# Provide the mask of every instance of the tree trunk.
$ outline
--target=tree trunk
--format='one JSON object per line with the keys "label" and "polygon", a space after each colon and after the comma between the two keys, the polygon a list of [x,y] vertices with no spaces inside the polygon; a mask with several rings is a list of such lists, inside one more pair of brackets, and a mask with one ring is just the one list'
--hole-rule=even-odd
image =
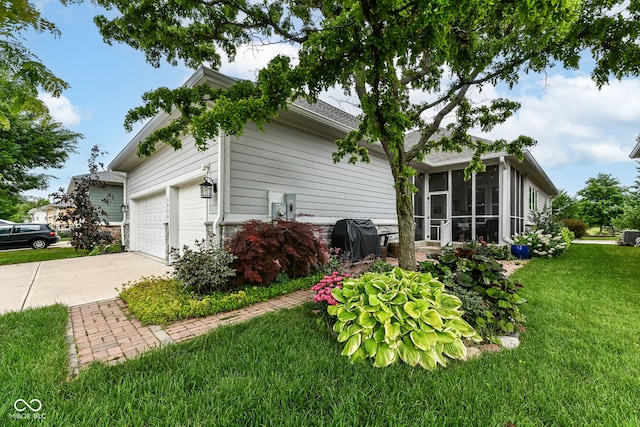
{"label": "tree trunk", "polygon": [[415,251],[415,228],[413,202],[413,194],[410,187],[406,183],[407,178],[403,177],[399,179],[395,179],[396,183],[396,208],[398,220],[399,234],[399,246],[400,252],[398,261],[399,267],[411,271],[415,271],[417,266]]}

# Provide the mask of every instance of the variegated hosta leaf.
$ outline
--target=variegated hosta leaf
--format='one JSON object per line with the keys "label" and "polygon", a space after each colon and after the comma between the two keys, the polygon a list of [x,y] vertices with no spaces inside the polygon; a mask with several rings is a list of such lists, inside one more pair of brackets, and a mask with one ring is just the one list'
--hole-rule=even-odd
{"label": "variegated hosta leaf", "polygon": [[462,359],[462,360],[466,359],[467,352],[466,348],[460,339],[457,339],[451,343],[444,344],[443,348],[444,354],[451,358],[456,359]]}
{"label": "variegated hosta leaf", "polygon": [[398,352],[400,359],[411,366],[415,366],[419,363],[420,359],[420,352],[416,348],[408,337],[405,336],[402,341],[398,345]]}
{"label": "variegated hosta leaf", "polygon": [[421,314],[421,318],[425,323],[431,326],[436,329],[439,329],[443,327],[443,323],[442,319],[436,310],[431,309]]}
{"label": "variegated hosta leaf", "polygon": [[363,346],[366,352],[369,357],[374,357],[377,351],[377,350],[379,343],[374,339],[376,338],[370,338],[366,340],[365,340],[363,344]]}
{"label": "variegated hosta leaf", "polygon": [[384,367],[388,366],[393,363],[396,359],[396,351],[392,349],[385,343],[380,343],[377,350],[374,360],[374,367]]}
{"label": "variegated hosta leaf", "polygon": [[357,334],[351,336],[347,341],[343,350],[341,354],[345,356],[349,356],[353,355],[360,346],[361,342],[361,336],[359,333],[355,333]]}
{"label": "variegated hosta leaf", "polygon": [[409,334],[410,339],[414,343],[416,347],[424,351],[427,351],[434,346],[437,341],[437,336],[435,332],[428,333],[423,331],[414,331]]}
{"label": "variegated hosta leaf", "polygon": [[377,323],[377,321],[372,314],[366,311],[363,311],[358,317],[358,324],[365,328],[373,328]]}

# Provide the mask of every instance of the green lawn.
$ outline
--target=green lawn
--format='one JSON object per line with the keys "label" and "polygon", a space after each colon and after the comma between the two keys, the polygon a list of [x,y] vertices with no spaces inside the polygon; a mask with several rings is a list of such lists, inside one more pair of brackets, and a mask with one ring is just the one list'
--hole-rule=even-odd
{"label": "green lawn", "polygon": [[535,259],[514,274],[527,286],[521,294],[530,301],[522,309],[529,319],[520,348],[466,362],[453,363],[447,368],[431,372],[399,364],[380,370],[365,364],[350,365],[346,358],[339,355],[342,347],[329,333],[318,327],[309,305],[260,317],[248,323],[226,327],[189,342],[159,350],[117,366],[93,365],[70,383],[64,383],[65,370],[60,361],[67,349],[59,342],[66,313],[58,307],[0,316],[0,394],[4,400],[0,406],[0,425],[26,425],[24,420],[11,419],[15,399],[39,398],[46,418],[33,421],[33,425],[230,426],[261,425],[286,426],[504,426],[511,422],[517,426],[640,426],[640,252],[637,248],[597,245],[574,245],[558,259]]}
{"label": "green lawn", "polygon": [[16,250],[0,252],[0,265],[5,265],[32,262],[37,262],[51,260],[70,258],[80,257],[88,255],[88,251],[77,251],[72,247],[66,247],[62,248],[58,247],[51,247],[44,249],[37,249]]}

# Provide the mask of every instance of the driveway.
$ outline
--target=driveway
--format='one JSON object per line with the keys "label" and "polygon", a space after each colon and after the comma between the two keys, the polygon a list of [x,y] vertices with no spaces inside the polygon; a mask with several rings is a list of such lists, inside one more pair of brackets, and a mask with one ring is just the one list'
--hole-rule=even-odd
{"label": "driveway", "polygon": [[61,303],[71,306],[114,298],[124,283],[137,280],[145,276],[159,276],[170,272],[171,268],[159,260],[132,252],[58,260],[0,266],[0,314],[10,311],[18,311],[26,308],[50,305],[56,303]]}

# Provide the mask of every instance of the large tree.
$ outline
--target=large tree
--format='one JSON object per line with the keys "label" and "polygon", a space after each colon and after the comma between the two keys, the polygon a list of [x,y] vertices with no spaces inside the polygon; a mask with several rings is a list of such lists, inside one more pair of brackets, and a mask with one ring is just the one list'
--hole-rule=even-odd
{"label": "large tree", "polygon": [[4,107],[0,109],[0,129],[7,129],[10,125],[9,118],[7,112],[13,114],[26,111],[40,114],[46,111],[44,104],[37,99],[37,90],[41,89],[51,93],[55,96],[59,96],[64,89],[68,88],[68,83],[53,74],[22,42],[21,34],[29,28],[38,32],[46,32],[59,37],[60,31],[55,24],[45,19],[36,7],[27,0],[12,0],[0,2],[0,100]]}
{"label": "large tree", "polygon": [[74,151],[77,142],[81,136],[77,133],[70,131],[59,123],[52,120],[46,112],[39,114],[21,112],[17,113],[9,113],[6,109],[9,127],[4,129],[0,128],[0,218],[8,218],[16,214],[19,210],[19,204],[24,201],[23,192],[35,189],[46,189],[50,175],[39,171],[43,169],[63,167],[70,153]]}
{"label": "large tree", "polygon": [[[478,105],[470,101],[470,90],[502,82],[512,87],[524,72],[541,72],[556,63],[575,69],[585,48],[590,48],[597,65],[593,75],[598,85],[606,84],[610,76],[621,77],[637,72],[640,59],[638,40],[640,21],[638,0],[291,0],[190,0],[180,1],[126,0],[93,0],[111,11],[110,17],[98,16],[95,20],[106,42],[123,42],[143,51],[151,64],[158,66],[163,58],[175,65],[180,59],[193,68],[205,63],[218,69],[223,53],[232,59],[242,44],[287,43],[298,47],[297,59],[277,55],[261,70],[254,82],[240,81],[226,91],[206,87],[170,89],[161,88],[145,95],[145,105],[130,111],[124,123],[129,129],[133,123],[176,108],[183,114],[139,144],[139,154],[150,155],[159,140],[179,149],[181,134],[191,133],[202,150],[220,132],[239,135],[248,120],[262,126],[290,101],[302,97],[313,103],[326,88],[337,87],[357,96],[362,114],[360,127],[336,142],[335,161],[346,158],[351,162],[368,160],[367,144],[382,144],[395,182],[400,241],[400,267],[415,269],[413,202],[413,163],[434,150],[451,151],[470,149],[475,153],[466,174],[484,168],[479,157],[486,152],[503,150],[521,156],[521,150],[535,143],[524,135],[512,141],[499,140],[492,144],[472,139],[467,132],[474,127],[486,132],[509,118],[520,106],[506,99],[493,99]],[[413,146],[405,146],[405,132],[418,129],[422,136]],[[444,118],[454,114],[456,122],[447,126],[449,132],[440,132]]]}
{"label": "large tree", "polygon": [[600,173],[594,178],[589,178],[586,182],[585,187],[577,192],[580,197],[579,206],[582,216],[586,219],[589,224],[599,226],[601,235],[604,226],[612,224],[612,221],[623,213],[623,207],[626,201],[625,190],[621,185],[618,179],[609,174]]}

